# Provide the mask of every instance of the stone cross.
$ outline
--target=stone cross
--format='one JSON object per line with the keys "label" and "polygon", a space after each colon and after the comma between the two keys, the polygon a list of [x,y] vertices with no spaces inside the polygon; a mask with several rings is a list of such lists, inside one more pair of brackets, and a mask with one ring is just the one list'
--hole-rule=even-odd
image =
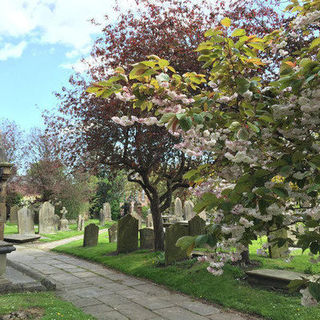
{"label": "stone cross", "polygon": [[62,215],[62,219],[66,219],[66,215],[68,212],[66,208],[64,206],[60,212]]}
{"label": "stone cross", "polygon": [[69,230],[68,223],[69,225],[69,221],[66,219],[66,215],[68,211],[67,210],[64,206],[60,212],[62,213],[62,217],[59,222],[59,227],[60,231],[67,231]]}

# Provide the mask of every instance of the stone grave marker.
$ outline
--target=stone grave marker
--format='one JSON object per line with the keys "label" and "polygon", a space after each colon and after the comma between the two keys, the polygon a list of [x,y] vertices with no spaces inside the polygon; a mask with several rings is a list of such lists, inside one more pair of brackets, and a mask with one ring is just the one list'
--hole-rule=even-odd
{"label": "stone grave marker", "polygon": [[92,223],[85,227],[84,232],[84,237],[83,246],[86,247],[93,246],[97,246],[98,242],[99,228],[98,226]]}
{"label": "stone grave marker", "polygon": [[57,232],[59,229],[60,219],[59,215],[55,214],[54,214],[53,218],[54,232]]}
{"label": "stone grave marker", "polygon": [[195,216],[195,212],[193,210],[194,205],[193,205],[192,201],[189,200],[185,202],[184,207],[184,212],[185,220],[189,221],[190,220]]}
{"label": "stone grave marker", "polygon": [[110,203],[107,202],[103,204],[103,208],[105,217],[105,220],[108,222],[112,221],[111,208]]}
{"label": "stone grave marker", "polygon": [[176,261],[183,260],[187,258],[187,256],[186,252],[181,249],[182,248],[176,246],[176,243],[178,239],[184,236],[188,236],[189,234],[189,229],[188,225],[179,223],[176,223],[167,228],[165,235],[165,261],[166,265],[168,265]]}
{"label": "stone grave marker", "polygon": [[69,223],[67,219],[66,220],[66,215],[68,211],[67,211],[65,207],[63,207],[61,211],[62,215],[62,217],[59,222],[59,227],[60,231],[68,231],[69,229],[68,223],[69,225]]}
{"label": "stone grave marker", "polygon": [[34,225],[34,214],[29,208],[25,207],[21,208],[23,209],[18,210],[18,231],[20,235],[26,235],[35,234]]}
{"label": "stone grave marker", "polygon": [[177,217],[177,220],[183,220],[183,209],[181,200],[178,196],[175,200],[174,209],[174,216]]}
{"label": "stone grave marker", "polygon": [[77,230],[80,231],[84,231],[84,217],[83,215],[79,215],[78,217],[77,224]]}
{"label": "stone grave marker", "polygon": [[125,216],[118,221],[117,242],[117,252],[120,253],[126,253],[131,252],[137,250],[138,246],[138,220],[130,214]]}
{"label": "stone grave marker", "polygon": [[139,214],[137,213],[135,211],[131,213],[132,216],[138,220],[138,228],[141,229],[142,227],[142,220],[141,216],[137,215]]}
{"label": "stone grave marker", "polygon": [[115,224],[114,224],[108,229],[109,241],[110,243],[115,242],[117,242],[117,235],[118,227],[116,222]]}
{"label": "stone grave marker", "polygon": [[54,233],[56,232],[55,227],[55,217],[54,219],[55,211],[55,207],[49,202],[44,202],[41,206],[39,212],[39,234],[48,233]]}
{"label": "stone grave marker", "polygon": [[269,251],[270,257],[274,259],[279,258],[283,258],[288,257],[289,254],[288,249],[288,242],[285,243],[282,247],[278,247],[277,243],[276,243],[271,240],[278,238],[287,238],[288,236],[287,230],[286,229],[282,229],[274,231],[270,230],[269,239]]}
{"label": "stone grave marker", "polygon": [[10,209],[10,213],[9,222],[13,224],[17,224],[18,222],[18,215],[19,207],[15,205],[16,206],[11,207]]}
{"label": "stone grave marker", "polygon": [[140,249],[154,249],[154,230],[150,228],[142,228],[144,229],[140,229]]}
{"label": "stone grave marker", "polygon": [[188,221],[189,229],[189,235],[192,236],[200,235],[205,234],[206,221],[202,219],[199,215],[197,215]]}
{"label": "stone grave marker", "polygon": [[99,216],[99,224],[100,226],[104,226],[106,221],[103,209],[100,209]]}
{"label": "stone grave marker", "polygon": [[152,215],[153,214],[149,213],[146,218],[146,227],[149,228],[153,228],[153,220]]}

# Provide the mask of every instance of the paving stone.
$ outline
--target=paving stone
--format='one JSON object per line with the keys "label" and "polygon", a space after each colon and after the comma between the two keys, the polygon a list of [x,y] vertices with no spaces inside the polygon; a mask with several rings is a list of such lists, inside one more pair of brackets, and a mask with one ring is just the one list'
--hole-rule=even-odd
{"label": "paving stone", "polygon": [[98,300],[102,302],[111,307],[116,308],[122,304],[127,304],[131,302],[130,300],[126,298],[116,294],[111,294],[109,295],[101,296],[97,297]]}
{"label": "paving stone", "polygon": [[112,311],[114,310],[110,307],[104,304],[100,303],[101,304],[88,306],[81,308],[85,313],[88,313],[94,316],[100,316],[105,315],[106,312]]}
{"label": "paving stone", "polygon": [[141,291],[140,291],[133,289],[129,288],[131,289],[121,290],[123,291],[118,291],[117,294],[127,298],[130,299],[137,297],[142,297],[146,295]]}
{"label": "paving stone", "polygon": [[116,308],[120,313],[125,315],[126,316],[131,320],[149,320],[157,316],[158,315],[138,304],[131,302],[131,303],[123,305],[121,305]]}
{"label": "paving stone", "polygon": [[196,314],[180,307],[172,307],[163,309],[153,311],[166,319],[171,320],[182,320],[180,319],[187,320],[207,320],[207,318]]}
{"label": "paving stone", "polygon": [[70,299],[69,301],[71,301],[76,307],[80,308],[96,305],[98,305],[102,303],[98,300],[94,298],[78,298],[74,299]]}
{"label": "paving stone", "polygon": [[167,290],[163,288],[156,285],[151,284],[147,283],[148,284],[139,285],[135,286],[135,289],[149,294],[154,295],[161,296],[170,295],[170,291]]}
{"label": "paving stone", "polygon": [[102,320],[129,320],[129,318],[123,315],[116,311],[109,311],[111,312],[107,312],[100,318],[98,317],[99,320],[101,319]]}
{"label": "paving stone", "polygon": [[80,271],[82,272],[77,272],[73,273],[73,275],[79,278],[88,278],[93,276],[91,275],[95,275],[94,273],[87,271]]}
{"label": "paving stone", "polygon": [[216,314],[221,312],[221,310],[213,306],[196,301],[191,301],[193,302],[186,302],[179,305],[195,313],[205,316],[213,314]]}
{"label": "paving stone", "polygon": [[106,290],[92,286],[93,287],[88,287],[80,289],[71,290],[68,292],[72,293],[77,296],[84,298],[91,298],[101,296],[105,294],[106,292]]}
{"label": "paving stone", "polygon": [[209,319],[214,320],[245,320],[249,319],[242,316],[232,313],[227,313],[223,312],[219,314],[216,314],[209,316]]}
{"label": "paving stone", "polygon": [[145,296],[133,298],[132,300],[138,304],[139,304],[147,308],[148,309],[153,310],[165,308],[175,306],[175,304],[171,302],[161,298],[154,296],[149,296],[145,295]]}

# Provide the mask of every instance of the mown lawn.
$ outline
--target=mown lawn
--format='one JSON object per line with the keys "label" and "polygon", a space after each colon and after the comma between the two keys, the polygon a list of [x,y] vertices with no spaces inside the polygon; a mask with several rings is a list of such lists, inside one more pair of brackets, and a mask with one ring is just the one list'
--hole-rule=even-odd
{"label": "mown lawn", "polygon": [[70,303],[59,299],[53,293],[47,292],[45,293],[20,293],[12,294],[0,295],[0,319],[2,315],[8,314],[15,311],[26,310],[35,308],[39,309],[40,313],[43,313],[42,320],[56,320],[60,319],[69,320],[83,320],[96,319],[91,316],[84,313],[79,309],[75,307]]}
{"label": "mown lawn", "polygon": [[[175,290],[183,292],[192,296],[205,299],[209,301],[217,303],[223,306],[254,314],[260,315],[272,320],[309,320],[320,319],[320,307],[311,308],[307,308],[300,305],[300,294],[291,295],[278,292],[274,292],[250,287],[246,282],[242,280],[244,273],[240,268],[231,266],[226,266],[224,275],[220,277],[214,277],[206,271],[206,265],[196,262],[192,260],[180,263],[167,267],[159,267],[156,265],[157,261],[157,253],[142,250],[129,254],[124,254],[113,256],[107,254],[115,251],[116,247],[116,243],[108,243],[106,235],[101,235],[99,239],[99,243],[98,247],[82,248],[82,241],[77,241],[55,248],[54,251],[67,253],[93,261],[101,263],[107,266],[128,274],[143,278],[146,278]],[[263,265],[269,267],[277,261],[268,262],[266,258]],[[301,271],[300,263],[296,270]]]}
{"label": "mown lawn", "polygon": [[[58,231],[57,233],[53,234],[42,234],[40,235],[44,237],[39,239],[39,241],[44,242],[50,242],[64,239],[83,234],[83,231],[78,231],[77,228],[77,224],[70,224],[69,226],[70,230],[68,231]],[[6,223],[5,226],[5,234],[14,234],[18,233],[18,228],[16,224]],[[97,219],[91,219],[87,221],[86,220],[85,225],[87,225],[91,223],[99,224],[99,220]],[[103,226],[99,226],[101,230],[102,229],[109,228],[114,222],[108,222]],[[35,227],[35,231],[38,232],[38,227],[37,224]]]}

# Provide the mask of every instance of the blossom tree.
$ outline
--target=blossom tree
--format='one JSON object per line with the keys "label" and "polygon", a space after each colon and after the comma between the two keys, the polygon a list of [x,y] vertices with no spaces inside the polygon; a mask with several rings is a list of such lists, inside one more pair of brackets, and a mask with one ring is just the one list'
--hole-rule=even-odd
{"label": "blossom tree", "polygon": [[[124,77],[126,72],[120,68],[104,83],[95,83],[87,90],[103,96],[106,91],[119,97],[127,95],[136,108],[148,102],[159,126],[165,124],[169,133],[182,139],[175,147],[195,157],[201,157],[210,152],[214,161],[191,171],[184,176],[195,184],[194,191],[200,198],[195,208],[199,212],[205,209],[212,212],[212,226],[209,234],[179,239],[179,245],[186,247],[207,243],[213,247],[221,249],[211,258],[208,271],[215,275],[221,275],[225,262],[241,260],[241,254],[254,239],[267,233],[271,227],[278,229],[287,228],[298,221],[303,222],[307,228],[304,234],[297,233],[298,243],[304,250],[309,249],[312,255],[312,262],[318,263],[320,250],[319,232],[320,146],[319,80],[320,70],[319,56],[320,38],[316,38],[301,49],[291,53],[287,48],[289,41],[301,34],[307,35],[320,25],[320,2],[305,0],[302,5],[295,0],[287,7],[295,16],[288,29],[276,30],[265,36],[250,35],[243,29],[231,29],[232,22],[228,17],[221,20],[220,25],[206,32],[207,41],[200,44],[197,49],[200,54],[198,60],[205,62],[206,73],[187,72],[180,76],[167,61],[155,56],[134,65],[129,75],[130,83],[117,86],[119,76]],[[320,283],[305,279],[291,283],[292,289],[304,286],[302,304],[315,305],[320,299]],[[278,74],[276,80],[261,76],[261,67],[272,63],[271,59],[276,53],[279,57]],[[280,246],[293,240],[283,238],[273,239]],[[131,118],[126,114],[128,121],[140,121],[139,117]]]}

